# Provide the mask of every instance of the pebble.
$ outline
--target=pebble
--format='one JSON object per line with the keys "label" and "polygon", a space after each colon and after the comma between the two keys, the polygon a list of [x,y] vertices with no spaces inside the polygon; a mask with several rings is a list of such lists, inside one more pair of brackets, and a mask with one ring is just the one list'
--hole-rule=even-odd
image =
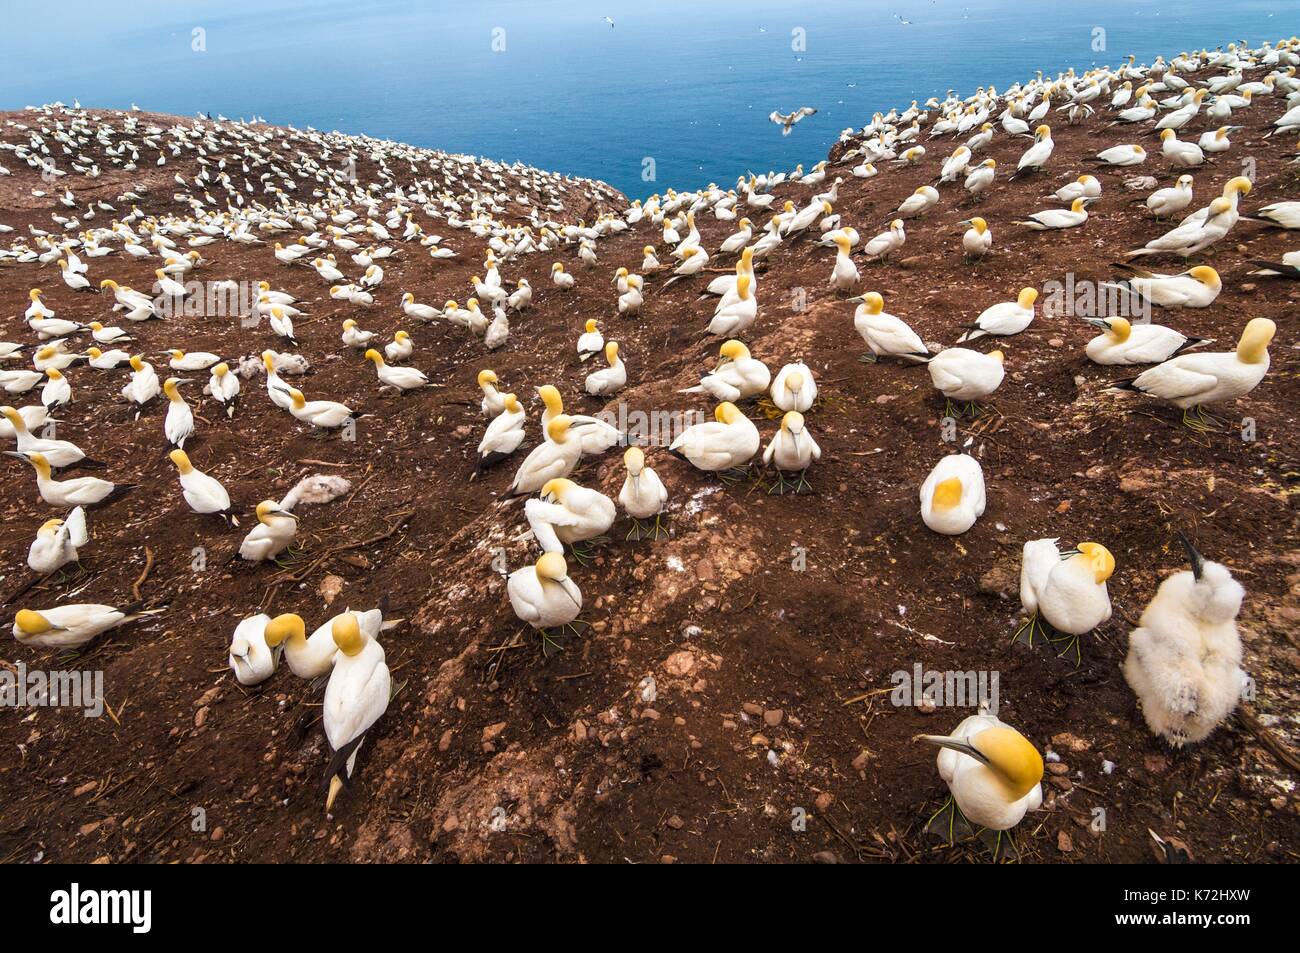
{"label": "pebble", "polygon": [[765,724],[769,727],[777,727],[782,723],[784,716],[783,710],[779,709],[773,709],[764,712],[763,717]]}

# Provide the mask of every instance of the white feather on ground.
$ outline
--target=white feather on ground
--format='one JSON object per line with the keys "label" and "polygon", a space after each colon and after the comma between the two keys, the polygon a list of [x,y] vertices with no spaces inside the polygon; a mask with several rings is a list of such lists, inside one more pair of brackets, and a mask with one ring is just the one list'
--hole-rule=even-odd
{"label": "white feather on ground", "polygon": [[352,486],[350,481],[341,477],[315,473],[300,480],[279,503],[279,509],[291,512],[298,504],[322,504],[330,502],[349,492]]}

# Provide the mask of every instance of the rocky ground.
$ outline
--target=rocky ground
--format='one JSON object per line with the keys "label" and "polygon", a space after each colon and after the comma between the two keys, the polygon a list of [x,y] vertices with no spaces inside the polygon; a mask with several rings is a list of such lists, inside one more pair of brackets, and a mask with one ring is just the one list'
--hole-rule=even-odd
{"label": "rocky ground", "polygon": [[[186,508],[164,449],[161,406],[135,421],[117,398],[125,373],[72,370],[76,401],[60,429],[137,490],[91,515],[84,576],[38,584],[5,610],[74,601],[167,605],[166,613],[110,634],[75,656],[5,644],[0,665],[104,671],[105,717],[40,708],[0,716],[0,858],[11,861],[948,861],[986,858],[982,846],[937,844],[920,830],[946,794],[919,733],[946,732],[970,711],[891,705],[892,672],[923,669],[997,672],[1001,715],[1049,755],[1045,806],[1016,832],[1023,859],[1046,862],[1149,861],[1152,832],[1179,839],[1201,861],[1296,861],[1300,845],[1295,766],[1300,558],[1295,502],[1299,469],[1296,283],[1250,275],[1250,258],[1279,258],[1294,238],[1245,219],[1202,258],[1221,272],[1225,290],[1211,309],[1157,314],[1157,319],[1230,348],[1248,318],[1270,316],[1279,326],[1265,383],[1222,416],[1254,419],[1255,439],[1181,429],[1176,410],[1104,389],[1120,373],[1088,363],[1081,348],[1096,331],[1074,318],[1041,316],[1026,334],[999,341],[1009,370],[990,417],[962,423],[956,441],[983,461],[990,496],[986,515],[963,537],[938,537],[919,521],[917,489],[946,445],[939,398],[924,368],[863,364],[851,306],[825,288],[834,256],[807,238],[775,253],[759,273],[760,316],[747,342],[769,366],[805,360],[822,388],[807,425],[824,450],[809,496],[770,496],[758,481],[725,486],[655,449],[648,456],[670,490],[669,539],[629,543],[621,520],[590,566],[571,566],[591,629],[550,653],[514,619],[494,557],[515,568],[536,558],[518,503],[502,505],[513,463],[470,481],[483,424],[474,375],[488,365],[537,412],[534,387],[552,382],[580,412],[618,408],[584,397],[574,342],[586,317],[601,318],[629,364],[628,409],[709,412],[708,400],[678,393],[715,360],[699,278],[662,290],[664,274],[647,276],[646,306],[635,320],[617,317],[611,275],[660,238],[646,223],[598,243],[599,266],[584,270],[570,249],[504,264],[506,280],[528,277],[537,299],[496,354],[456,327],[413,325],[396,305],[401,290],[430,303],[466,298],[483,242],[438,225],[459,258],[438,262],[406,245],[369,310],[333,301],[311,269],[279,265],[267,247],[207,246],[204,278],[265,279],[305,301],[298,333],[312,372],[296,384],[361,411],[355,442],[316,438],[272,406],[254,377],[233,422],[204,398],[191,458],[223,482],[246,520],[257,500],[282,496],[303,474],[331,473],[353,481],[348,496],[302,511],[300,555],[284,566],[224,565],[241,536]],[[931,342],[948,345],[984,307],[1050,281],[1112,279],[1119,254],[1163,232],[1122,184],[1135,172],[1097,170],[1085,157],[1138,134],[1096,122],[1059,128],[1048,174],[1006,180],[1027,140],[993,139],[1000,179],[976,210],[953,185],[890,264],[862,264],[864,283]],[[1128,631],[1163,576],[1182,567],[1178,529],[1235,572],[1248,591],[1240,624],[1257,696],[1246,720],[1233,720],[1202,745],[1175,752],[1149,735],[1120,672]],[[327,818],[320,779],[329,755],[320,724],[320,693],[284,669],[257,690],[241,688],[226,668],[226,649],[237,620],[256,611],[299,612],[312,628],[342,607],[371,608],[384,597],[402,624],[384,639],[397,693],[362,751],[354,784]],[[1042,535],[1103,542],[1115,554],[1114,618],[1086,639],[1079,667],[1045,647],[1014,646],[1020,545]],[[1208,202],[1249,155],[1258,170],[1245,210],[1298,195],[1289,141],[1262,138],[1281,101],[1249,109],[1232,152],[1196,173],[1196,208]],[[29,340],[21,315],[35,285],[60,317],[109,320],[111,297],[69,291],[51,266],[0,267],[0,340]],[[386,336],[406,327],[435,387],[396,399],[379,395],[372,368],[338,341],[347,316]],[[142,351],[210,350],[232,359],[276,344],[269,330],[226,319],[180,317],[132,326]],[[883,228],[904,196],[935,178],[947,138],[920,164],[857,181],[843,165],[838,210],[865,238]],[[27,583],[26,547],[48,513],[23,462],[5,458],[0,567],[6,594]],[[1082,229],[1038,235],[1011,221],[1051,204],[1042,197],[1087,170],[1106,190]],[[49,200],[30,196],[40,179],[21,168],[1,183],[0,222],[49,227]],[[963,263],[958,222],[975,213],[989,220],[996,252],[977,266]],[[90,276],[149,288],[151,266],[116,255],[91,261]],[[174,212],[170,167],[132,181],[146,213]],[[615,496],[624,472],[617,452],[583,462],[574,479]],[[115,198],[126,184],[113,176],[70,183],[79,195]],[[577,275],[577,289],[559,293],[547,278],[556,259]],[[709,250],[735,228],[706,215],[699,224]],[[810,189],[787,183],[776,194],[804,205]],[[1139,174],[1175,179],[1154,154]],[[766,443],[777,423],[750,404]],[[573,198],[575,217],[600,204]]]}

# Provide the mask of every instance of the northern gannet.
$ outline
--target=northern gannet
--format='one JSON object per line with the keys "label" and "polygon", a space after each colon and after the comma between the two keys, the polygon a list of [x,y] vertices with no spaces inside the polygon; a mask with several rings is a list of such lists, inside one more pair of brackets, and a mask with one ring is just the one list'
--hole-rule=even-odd
{"label": "northern gannet", "polygon": [[324,694],[323,719],[325,733],[332,750],[332,757],[326,772],[329,787],[325,812],[330,812],[339,792],[351,778],[358,753],[367,733],[387,709],[392,692],[391,676],[385,660],[385,652],[379,641],[362,630],[355,613],[346,613],[333,621],[332,638],[338,650]]}
{"label": "northern gannet", "polygon": [[[612,446],[624,442],[624,434],[602,417],[568,414],[573,434],[580,441],[583,455],[599,455]],[[565,414],[560,392],[552,385],[543,385],[536,390],[544,405],[541,421],[543,440],[550,440],[549,424],[555,417]]]}
{"label": "northern gannet", "polygon": [[[973,405],[994,392],[1004,378],[1003,353],[997,350],[985,354],[970,349],[954,347],[943,350],[930,358],[927,363],[933,384],[947,399],[946,416],[961,416],[953,410],[952,402],[957,401]],[[974,412],[974,407],[968,407],[970,411]]]}
{"label": "northern gannet", "polygon": [[583,447],[579,432],[574,429],[572,418],[563,414],[551,418],[545,425],[547,439],[533,449],[520,466],[506,495],[510,497],[530,494],[539,490],[551,480],[568,476],[576,466],[583,452]]}
{"label": "northern gannet", "polygon": [[598,326],[598,321],[593,318],[585,321],[584,332],[579,337],[577,343],[577,353],[580,361],[584,362],[603,350],[605,343],[603,335]]}
{"label": "northern gannet", "polygon": [[552,265],[552,279],[555,286],[561,290],[569,290],[573,288],[575,284],[575,280],[572,275],[564,271],[562,263],[557,262]]}
{"label": "northern gannet", "polygon": [[155,369],[139,355],[134,355],[129,360],[132,371],[131,377],[122,390],[122,397],[136,406],[136,417],[138,418],[145,405],[158,396],[162,392]]}
{"label": "northern gannet", "polygon": [[1017,334],[1023,331],[1033,322],[1035,315],[1034,307],[1039,292],[1033,287],[1025,287],[1020,292],[1016,301],[998,303],[984,310],[972,324],[963,326],[969,329],[958,338],[958,343],[974,340],[984,335],[1007,336]]}
{"label": "northern gannet", "polygon": [[539,491],[539,498],[526,501],[524,511],[535,538],[544,552],[563,552],[563,547],[602,536],[613,524],[616,514],[614,502],[598,491],[583,487],[564,477],[548,481]]}
{"label": "northern gannet", "polygon": [[[97,461],[87,460],[84,452],[70,441],[36,437],[30,431],[26,418],[33,415],[27,413],[33,408],[24,408],[22,412],[10,406],[0,406],[0,413],[3,417],[9,433],[16,441],[16,449],[23,453],[41,453],[52,468],[62,468],[80,463],[87,466],[103,466]],[[42,406],[40,410],[46,414],[41,423],[48,419],[48,411]]]}
{"label": "northern gannet", "polygon": [[179,386],[191,381],[175,378],[168,378],[163,385],[163,391],[169,402],[168,408],[164,421],[164,432],[171,447],[183,449],[186,441],[193,433],[195,429],[193,413],[179,390]]}
{"label": "northern gannet", "polygon": [[1221,279],[1216,270],[1208,266],[1198,266],[1177,274],[1165,274],[1152,272],[1130,265],[1124,265],[1125,270],[1130,271],[1134,276],[1118,283],[1103,283],[1102,287],[1118,288],[1131,293],[1140,299],[1163,308],[1206,308],[1215,301],[1222,289]]}
{"label": "northern gannet", "polygon": [[783,366],[774,377],[770,389],[770,396],[774,406],[783,411],[796,411],[804,414],[811,409],[817,397],[818,389],[811,369],[800,360]]}
{"label": "northern gannet", "polygon": [[959,535],[969,530],[984,512],[986,503],[983,469],[975,458],[963,453],[945,455],[936,465],[920,487],[920,504],[922,521],[932,530],[943,535]]}
{"label": "northern gannet", "polygon": [[618,342],[610,341],[605,344],[604,350],[608,366],[588,374],[584,382],[584,391],[593,396],[608,396],[621,390],[627,384],[627,373],[626,366],[619,354]]}
{"label": "northern gannet", "polygon": [[1127,365],[1160,363],[1204,342],[1204,339],[1188,337],[1169,327],[1147,323],[1133,324],[1126,319],[1117,317],[1102,319],[1085,319],[1088,323],[1104,332],[1088,342],[1084,350],[1089,359],[1100,365]]}
{"label": "northern gannet", "polygon": [[1157,190],[1147,197],[1144,204],[1158,219],[1174,215],[1186,208],[1193,200],[1193,176],[1183,175],[1177,179],[1175,186]]}
{"label": "northern gannet", "polygon": [[234,525],[238,525],[231,512],[231,502],[228,493],[219,481],[207,474],[194,468],[187,454],[181,448],[170,451],[169,458],[176,467],[184,499],[194,512],[202,515],[215,514]]}
{"label": "northern gannet", "polygon": [[55,368],[50,368],[45,372],[46,382],[41,391],[40,402],[50,412],[54,412],[56,408],[71,404],[73,397],[69,379],[60,371]]}
{"label": "northern gannet", "polygon": [[720,348],[718,366],[714,371],[701,373],[700,383],[693,387],[682,389],[678,393],[708,393],[717,400],[736,402],[757,396],[767,390],[770,383],[770,372],[764,363],[752,357],[748,349],[740,340],[727,340]]}
{"label": "northern gannet", "polygon": [[783,114],[775,110],[769,114],[769,121],[782,127],[782,136],[788,136],[793,126],[804,118],[817,114],[817,108],[804,106],[790,113]]}
{"label": "northern gannet", "polygon": [[[806,478],[806,471],[813,462],[821,458],[821,449],[808,431],[802,414],[792,410],[784,414],[780,427],[763,453],[763,463],[777,470],[777,481],[768,492],[783,495],[788,488],[797,493],[807,492],[809,488]],[[787,483],[785,473],[797,474],[797,479],[793,484]]]}
{"label": "northern gannet", "polygon": [[[662,525],[662,515],[668,494],[656,472],[645,464],[644,452],[636,445],[625,450],[624,459],[627,475],[618,495],[618,502],[633,520],[633,527],[625,538],[639,540],[646,537],[657,539],[667,532]],[[654,525],[648,528],[641,522],[654,516]]]}
{"label": "northern gannet", "polygon": [[906,360],[922,362],[930,357],[928,350],[919,336],[903,320],[884,312],[884,299],[878,292],[870,292],[863,296],[854,314],[854,326],[871,351],[862,360],[873,363],[882,357],[894,356]]}
{"label": "northern gannet", "polygon": [[1059,230],[1077,227],[1085,223],[1089,217],[1086,207],[1091,200],[1085,197],[1080,197],[1073,200],[1069,209],[1049,209],[1031,213],[1026,220],[1013,220],[1015,224],[1023,225],[1036,230]]}
{"label": "northern gannet", "polygon": [[1067,641],[1061,655],[1074,649],[1077,661],[1080,657],[1079,637],[1107,621],[1112,613],[1106,582],[1114,572],[1115,560],[1106,547],[1094,542],[1080,543],[1075,550],[1062,553],[1057,546],[1058,540],[1049,538],[1026,542],[1023,547],[1020,592],[1021,604],[1031,617],[1016,633],[1016,639],[1024,639],[1032,645],[1034,634],[1045,623],[1062,636],[1048,641]]}
{"label": "northern gannet", "polygon": [[1044,124],[1037,127],[1034,133],[1035,143],[1024,152],[1018,161],[1016,170],[1012,175],[1013,179],[1020,174],[1043,169],[1052,154],[1054,147],[1050,126]]}
{"label": "northern gannet", "polygon": [[119,484],[93,477],[72,478],[60,481],[54,480],[51,475],[51,465],[41,452],[4,451],[6,455],[26,460],[35,470],[39,494],[46,503],[56,507],[69,508],[80,506],[87,508],[115,500],[133,488],[134,484]]}
{"label": "northern gannet", "polygon": [[1186,537],[1181,537],[1192,567],[1165,578],[1139,620],[1139,627],[1129,633],[1129,649],[1123,668],[1126,681],[1140,700],[1143,717],[1151,731],[1176,748],[1203,740],[1235,710],[1247,679],[1241,668],[1242,647],[1236,623],[1245,591],[1223,564],[1205,560]]}
{"label": "northern gannet", "polygon": [[266,500],[256,505],[255,514],[258,522],[242,541],[237,554],[239,559],[251,562],[272,560],[291,544],[296,534],[297,518],[291,513],[281,509],[276,501]]}
{"label": "northern gannet", "polygon": [[84,509],[76,506],[65,519],[50,519],[41,526],[29,548],[27,561],[30,568],[43,576],[54,572],[66,564],[79,560],[78,550],[87,544],[89,539]]}
{"label": "northern gannet", "polygon": [[240,383],[237,376],[230,373],[229,366],[224,363],[220,363],[211,368],[211,375],[205,390],[216,402],[224,407],[228,418],[233,418],[236,410],[240,388]]}
{"label": "northern gannet", "polygon": [[731,401],[717,404],[714,420],[695,424],[685,429],[669,446],[670,453],[700,469],[709,472],[719,472],[737,469],[747,464],[759,450],[760,436],[754,424]]}
{"label": "northern gannet", "polygon": [[967,261],[980,259],[990,250],[993,237],[985,219],[977,216],[958,224],[969,226],[963,235],[962,243],[964,256]]}
{"label": "northern gannet", "polygon": [[516,616],[536,630],[545,631],[573,623],[582,610],[582,592],[568,576],[566,560],[559,552],[543,553],[534,565],[521,568],[510,574],[507,580],[507,594]]}
{"label": "northern gannet", "polygon": [[386,361],[393,363],[398,363],[408,360],[413,354],[414,346],[409,333],[404,330],[397,330],[394,335],[394,339],[386,344],[384,350]]}
{"label": "northern gannet", "polygon": [[364,358],[374,362],[382,390],[390,387],[399,393],[431,385],[428,377],[421,371],[412,367],[395,367],[387,365],[384,358],[377,350],[371,348],[366,351]]}
{"label": "northern gannet", "polygon": [[503,407],[500,413],[490,422],[478,447],[475,462],[476,471],[499,462],[514,453],[522,443],[525,437],[526,413],[515,395],[511,393],[503,395]]}
{"label": "northern gannet", "polygon": [[268,615],[261,613],[241,620],[234,631],[228,650],[227,661],[238,682],[249,687],[262,683],[273,675],[280,659],[283,646],[269,647],[266,641],[266,629],[271,620]]}
{"label": "northern gannet", "polygon": [[161,613],[164,609],[141,610],[135,609],[120,610],[104,604],[73,604],[41,610],[22,609],[16,613],[12,629],[14,637],[22,644],[40,648],[74,649],[83,646],[104,632],[129,622]]}

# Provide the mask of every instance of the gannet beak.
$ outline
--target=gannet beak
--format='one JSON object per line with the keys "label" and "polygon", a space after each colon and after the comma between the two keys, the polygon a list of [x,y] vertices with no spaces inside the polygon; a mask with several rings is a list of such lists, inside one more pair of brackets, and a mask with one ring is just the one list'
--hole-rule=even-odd
{"label": "gannet beak", "polygon": [[1178,536],[1187,554],[1192,570],[1194,578],[1198,581],[1200,580],[1203,572],[1205,562],[1203,557],[1197,550],[1186,535],[1180,531]]}
{"label": "gannet beak", "polygon": [[1092,318],[1083,318],[1084,322],[1087,323],[1104,331],[1109,331],[1110,329],[1109,325],[1104,319]]}
{"label": "gannet beak", "polygon": [[278,509],[277,510],[269,511],[271,515],[287,517],[297,521],[298,517],[291,512]]}
{"label": "gannet beak", "polygon": [[922,740],[935,745],[953,750],[967,755],[984,764],[989,763],[987,758],[964,739],[949,736],[927,735],[916,735],[913,740]]}
{"label": "gannet beak", "polygon": [[26,453],[19,451],[4,451],[5,455],[25,460],[28,459]]}

